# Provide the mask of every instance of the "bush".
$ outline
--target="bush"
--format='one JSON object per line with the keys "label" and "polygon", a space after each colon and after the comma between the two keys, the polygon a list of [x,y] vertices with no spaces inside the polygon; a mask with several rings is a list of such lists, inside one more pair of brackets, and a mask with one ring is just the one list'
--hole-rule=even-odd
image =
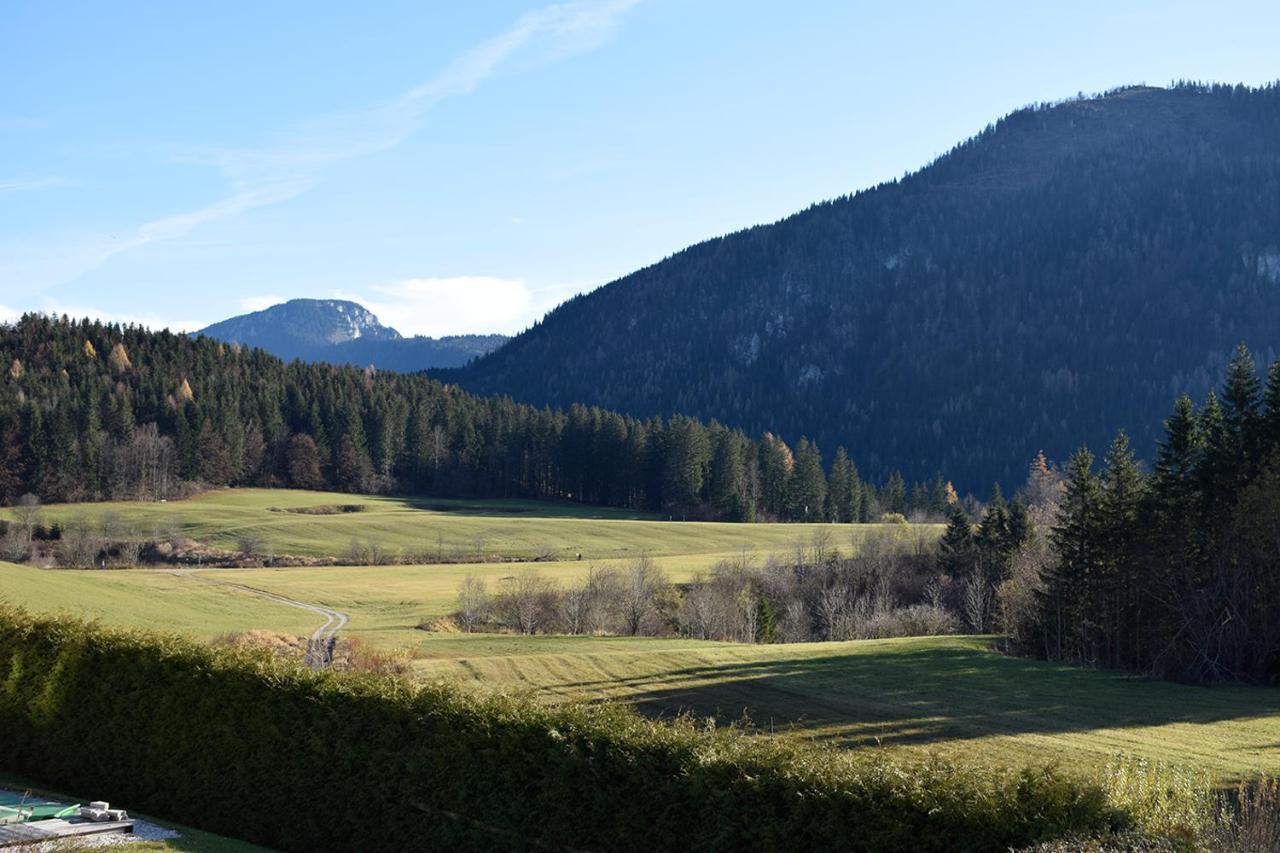
{"label": "bush", "polygon": [[931,604],[918,604],[874,613],[860,625],[857,634],[857,638],[878,639],[898,637],[933,636],[958,633],[959,626],[953,614],[943,607]]}
{"label": "bush", "polygon": [[1052,839],[1122,828],[1126,817],[1108,806],[1102,788],[1046,769],[974,771],[937,760],[893,763],[878,751],[855,753],[697,726],[689,719],[670,724],[649,721],[614,705],[543,707],[531,701],[469,694],[447,684],[414,685],[400,678],[363,673],[312,672],[263,650],[207,647],[179,638],[105,629],[72,619],[37,618],[0,606],[0,720],[6,769],[101,795],[135,809],[286,850],[521,849],[540,846],[606,850],[842,849],[846,850],[999,851]]}

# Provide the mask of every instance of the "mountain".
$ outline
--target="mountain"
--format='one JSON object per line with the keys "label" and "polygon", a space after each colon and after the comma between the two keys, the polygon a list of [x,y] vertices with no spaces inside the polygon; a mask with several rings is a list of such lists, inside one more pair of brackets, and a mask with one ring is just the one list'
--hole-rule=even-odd
{"label": "mountain", "polygon": [[507,338],[501,335],[468,335],[434,338],[417,336],[407,339],[394,329],[382,325],[376,316],[358,303],[340,300],[295,299],[263,310],[231,318],[202,329],[199,333],[219,340],[261,348],[286,360],[322,361],[340,364],[373,365],[383,369],[410,372],[436,367],[457,367],[500,346]]}
{"label": "mountain", "polygon": [[1017,485],[1038,449],[1062,460],[1083,441],[1100,450],[1116,429],[1127,429],[1140,453],[1149,457],[1172,398],[1182,391],[1203,396],[1240,341],[1269,362],[1280,339],[1280,89],[1180,84],[1167,89],[1139,87],[1014,112],[912,175],[809,208],[781,221],[703,242],[563,305],[509,344],[466,367],[437,375],[479,394],[503,393],[534,404],[592,403],[638,416],[678,412],[718,420],[754,433],[776,428],[789,442],[807,434],[827,455],[843,444],[865,472],[879,479],[894,468],[917,480],[941,470],[963,488],[983,491],[993,481]]}

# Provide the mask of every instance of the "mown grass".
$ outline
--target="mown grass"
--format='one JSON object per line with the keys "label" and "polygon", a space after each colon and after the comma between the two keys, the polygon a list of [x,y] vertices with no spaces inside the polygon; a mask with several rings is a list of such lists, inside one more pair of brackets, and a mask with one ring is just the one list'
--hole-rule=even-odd
{"label": "mown grass", "polygon": [[[1192,687],[1005,657],[990,650],[991,638],[959,637],[782,645],[746,645],[676,639],[429,633],[413,629],[421,618],[451,605],[453,579],[469,569],[496,573],[537,570],[586,571],[577,563],[561,566],[398,567],[203,571],[199,576],[233,581],[341,609],[352,616],[347,632],[383,646],[409,650],[417,677],[455,681],[481,690],[527,693],[545,701],[618,699],[660,716],[687,710],[728,723],[748,716],[757,727],[778,734],[913,754],[936,752],[989,765],[1051,760],[1096,770],[1117,752],[1207,770],[1220,782],[1280,771],[1280,690],[1243,687]],[[237,588],[156,571],[69,572],[0,565],[0,597],[33,609],[86,613],[110,624],[134,627],[165,627],[200,636],[263,628],[305,634],[317,623],[311,615],[251,595]]]}
{"label": "mown grass", "polygon": [[992,637],[945,637],[782,645],[750,645],[671,640],[463,636],[436,636],[422,645],[427,656],[415,662],[417,672],[485,689],[524,691],[547,699],[614,698],[662,715],[688,709],[727,722],[747,717],[762,730],[833,741],[846,745],[915,753],[934,752],[990,764],[1057,761],[1096,770],[1120,752],[1186,767],[1203,768],[1220,782],[1280,772],[1280,690],[1246,687],[1194,687],[1007,657],[991,651]]}
{"label": "mown grass", "polygon": [[318,623],[313,615],[230,587],[200,583],[168,571],[144,570],[48,570],[0,562],[0,599],[39,612],[64,612],[118,626],[182,632],[204,637],[259,628],[271,628],[292,633],[309,633]]}
{"label": "mown grass", "polygon": [[[217,582],[229,581],[340,609],[352,617],[346,631],[382,646],[408,650],[420,678],[457,680],[480,689],[530,693],[546,701],[617,698],[659,715],[687,709],[728,722],[747,715],[757,726],[781,734],[910,753],[935,751],[989,764],[1057,760],[1068,766],[1098,768],[1117,752],[1204,769],[1221,781],[1280,771],[1280,690],[1241,687],[1190,687],[1003,657],[989,650],[990,638],[930,638],[842,643],[759,646],[670,639],[474,635],[422,632],[414,627],[450,611],[460,578],[475,572],[496,583],[521,571],[538,571],[564,582],[584,574],[591,562],[623,561],[642,550],[654,554],[675,582],[747,547],[761,557],[813,536],[804,526],[671,523],[617,517],[568,517],[584,508],[527,506],[517,515],[471,515],[495,511],[492,505],[461,504],[457,512],[420,508],[404,500],[261,490],[220,492],[168,505],[96,505],[50,508],[53,518],[109,510],[141,522],[176,517],[192,538],[233,545],[238,525],[251,527],[280,552],[327,553],[354,538],[397,537],[406,549],[441,529],[460,540],[477,529],[510,554],[546,542],[548,529],[582,546],[585,559],[522,563],[198,571],[185,578],[164,570],[50,571],[0,564],[0,598],[39,611],[67,611],[122,626],[173,629],[201,637],[262,628],[304,635],[318,623],[311,615]],[[358,513],[312,516],[271,509],[357,502],[369,507]],[[833,545],[848,548],[866,529],[830,527]]]}
{"label": "mown grass", "polygon": [[[650,515],[570,504],[521,501],[458,501],[369,496],[287,490],[231,489],[205,493],[187,500],[162,503],[107,502],[49,506],[42,511],[47,523],[82,517],[94,522],[111,513],[146,536],[164,535],[172,531],[215,546],[233,549],[243,534],[251,534],[276,553],[316,556],[341,556],[352,542],[373,542],[392,554],[416,554],[449,560],[526,559],[542,555],[558,559],[575,559],[580,552],[585,560],[618,559],[645,553],[655,556],[697,556],[706,559],[740,554],[744,549],[762,554],[786,552],[811,540],[816,529],[827,531],[831,545],[847,551],[874,531],[896,527],[880,525],[743,524],[662,520]],[[289,510],[357,504],[363,510],[314,516]],[[942,532],[938,524],[916,527],[913,532],[931,540]]]}

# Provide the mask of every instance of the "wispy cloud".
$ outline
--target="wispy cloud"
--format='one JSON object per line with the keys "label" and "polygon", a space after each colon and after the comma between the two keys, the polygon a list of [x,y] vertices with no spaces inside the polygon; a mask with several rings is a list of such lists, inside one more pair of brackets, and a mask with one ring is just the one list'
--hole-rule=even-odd
{"label": "wispy cloud", "polygon": [[0,324],[4,324],[16,321],[20,316],[20,312],[3,305],[0,305]]}
{"label": "wispy cloud", "polygon": [[[322,116],[291,128],[255,147],[195,147],[175,157],[176,161],[214,167],[221,173],[228,190],[227,196],[196,209],[146,222],[120,236],[92,239],[75,246],[49,246],[58,262],[42,267],[46,272],[30,285],[42,288],[72,280],[116,256],[159,241],[177,239],[206,224],[231,219],[255,209],[293,199],[318,182],[325,171],[343,163],[396,147],[419,129],[428,110],[441,100],[468,95],[505,65],[519,58],[533,65],[554,61],[597,48],[614,34],[623,15],[641,0],[576,0],[530,12],[518,18],[510,28],[459,55],[432,78],[390,100],[361,109]],[[0,258],[0,273],[15,265]]]}
{"label": "wispy cloud", "polygon": [[12,192],[74,186],[74,182],[68,178],[59,176],[47,176],[34,178],[0,178],[0,192]]}

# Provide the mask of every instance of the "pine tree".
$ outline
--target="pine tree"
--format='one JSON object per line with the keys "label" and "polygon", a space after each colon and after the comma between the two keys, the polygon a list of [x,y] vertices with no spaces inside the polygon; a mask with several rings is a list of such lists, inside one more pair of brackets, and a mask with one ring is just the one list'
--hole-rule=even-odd
{"label": "pine tree", "polygon": [[794,458],[790,450],[782,440],[770,433],[765,433],[760,440],[758,448],[762,498],[763,507],[768,516],[774,519],[782,519],[786,517],[788,506],[788,487],[794,462]]}
{"label": "pine tree", "polygon": [[830,507],[829,517],[840,523],[848,523],[860,520],[860,484],[857,479],[856,467],[848,456],[845,449],[842,445],[836,449],[830,471],[829,480],[828,500]]}
{"label": "pine tree", "polygon": [[1265,407],[1260,428],[1260,458],[1263,463],[1270,461],[1280,450],[1280,359],[1271,365],[1268,371],[1264,395]]}
{"label": "pine tree", "polygon": [[1082,447],[1071,457],[1066,473],[1067,477],[1057,520],[1050,535],[1057,559],[1046,580],[1042,597],[1042,622],[1045,628],[1046,651],[1051,658],[1071,660],[1093,660],[1098,642],[1095,615],[1098,611],[1098,545],[1099,485],[1092,468],[1094,457],[1087,447]]}
{"label": "pine tree", "polygon": [[885,512],[905,514],[906,508],[906,500],[905,483],[900,472],[895,469],[891,475],[880,495],[882,507]]}
{"label": "pine tree", "polygon": [[667,437],[663,470],[663,490],[664,502],[669,510],[677,512],[687,512],[696,508],[702,500],[707,468],[711,458],[711,451],[706,429],[694,419],[676,415],[671,419],[666,432]]}
{"label": "pine tree", "polygon": [[820,520],[825,506],[827,485],[822,466],[821,454],[817,446],[807,439],[802,437],[796,447],[795,460],[789,485],[790,507],[790,515],[792,519],[800,521]]}
{"label": "pine tree", "polygon": [[1108,666],[1119,666],[1126,662],[1133,663],[1140,652],[1140,642],[1136,635],[1141,619],[1141,588],[1136,545],[1143,494],[1143,481],[1126,434],[1122,431],[1116,435],[1106,454],[1101,484],[1098,552],[1099,590],[1104,641],[1103,656]]}
{"label": "pine tree", "polygon": [[973,573],[975,558],[972,524],[960,505],[956,504],[949,508],[947,526],[939,544],[939,569],[954,580],[965,580]]}
{"label": "pine tree", "polygon": [[918,513],[922,514],[927,513],[929,508],[929,494],[928,487],[923,483],[917,482],[911,487],[908,510],[912,514]]}
{"label": "pine tree", "polygon": [[1257,376],[1255,362],[1247,347],[1242,343],[1238,347],[1228,366],[1222,397],[1223,423],[1225,445],[1222,458],[1224,487],[1230,490],[1233,500],[1246,480],[1255,475],[1260,465],[1262,415],[1260,407],[1262,402],[1262,387]]}
{"label": "pine tree", "polygon": [[756,642],[767,644],[778,643],[779,637],[774,609],[767,596],[760,596],[758,600],[756,626],[757,624]]}
{"label": "pine tree", "polygon": [[747,497],[743,436],[724,429],[717,438],[710,470],[711,502],[725,519],[735,521],[745,521],[752,517],[754,509]]}

